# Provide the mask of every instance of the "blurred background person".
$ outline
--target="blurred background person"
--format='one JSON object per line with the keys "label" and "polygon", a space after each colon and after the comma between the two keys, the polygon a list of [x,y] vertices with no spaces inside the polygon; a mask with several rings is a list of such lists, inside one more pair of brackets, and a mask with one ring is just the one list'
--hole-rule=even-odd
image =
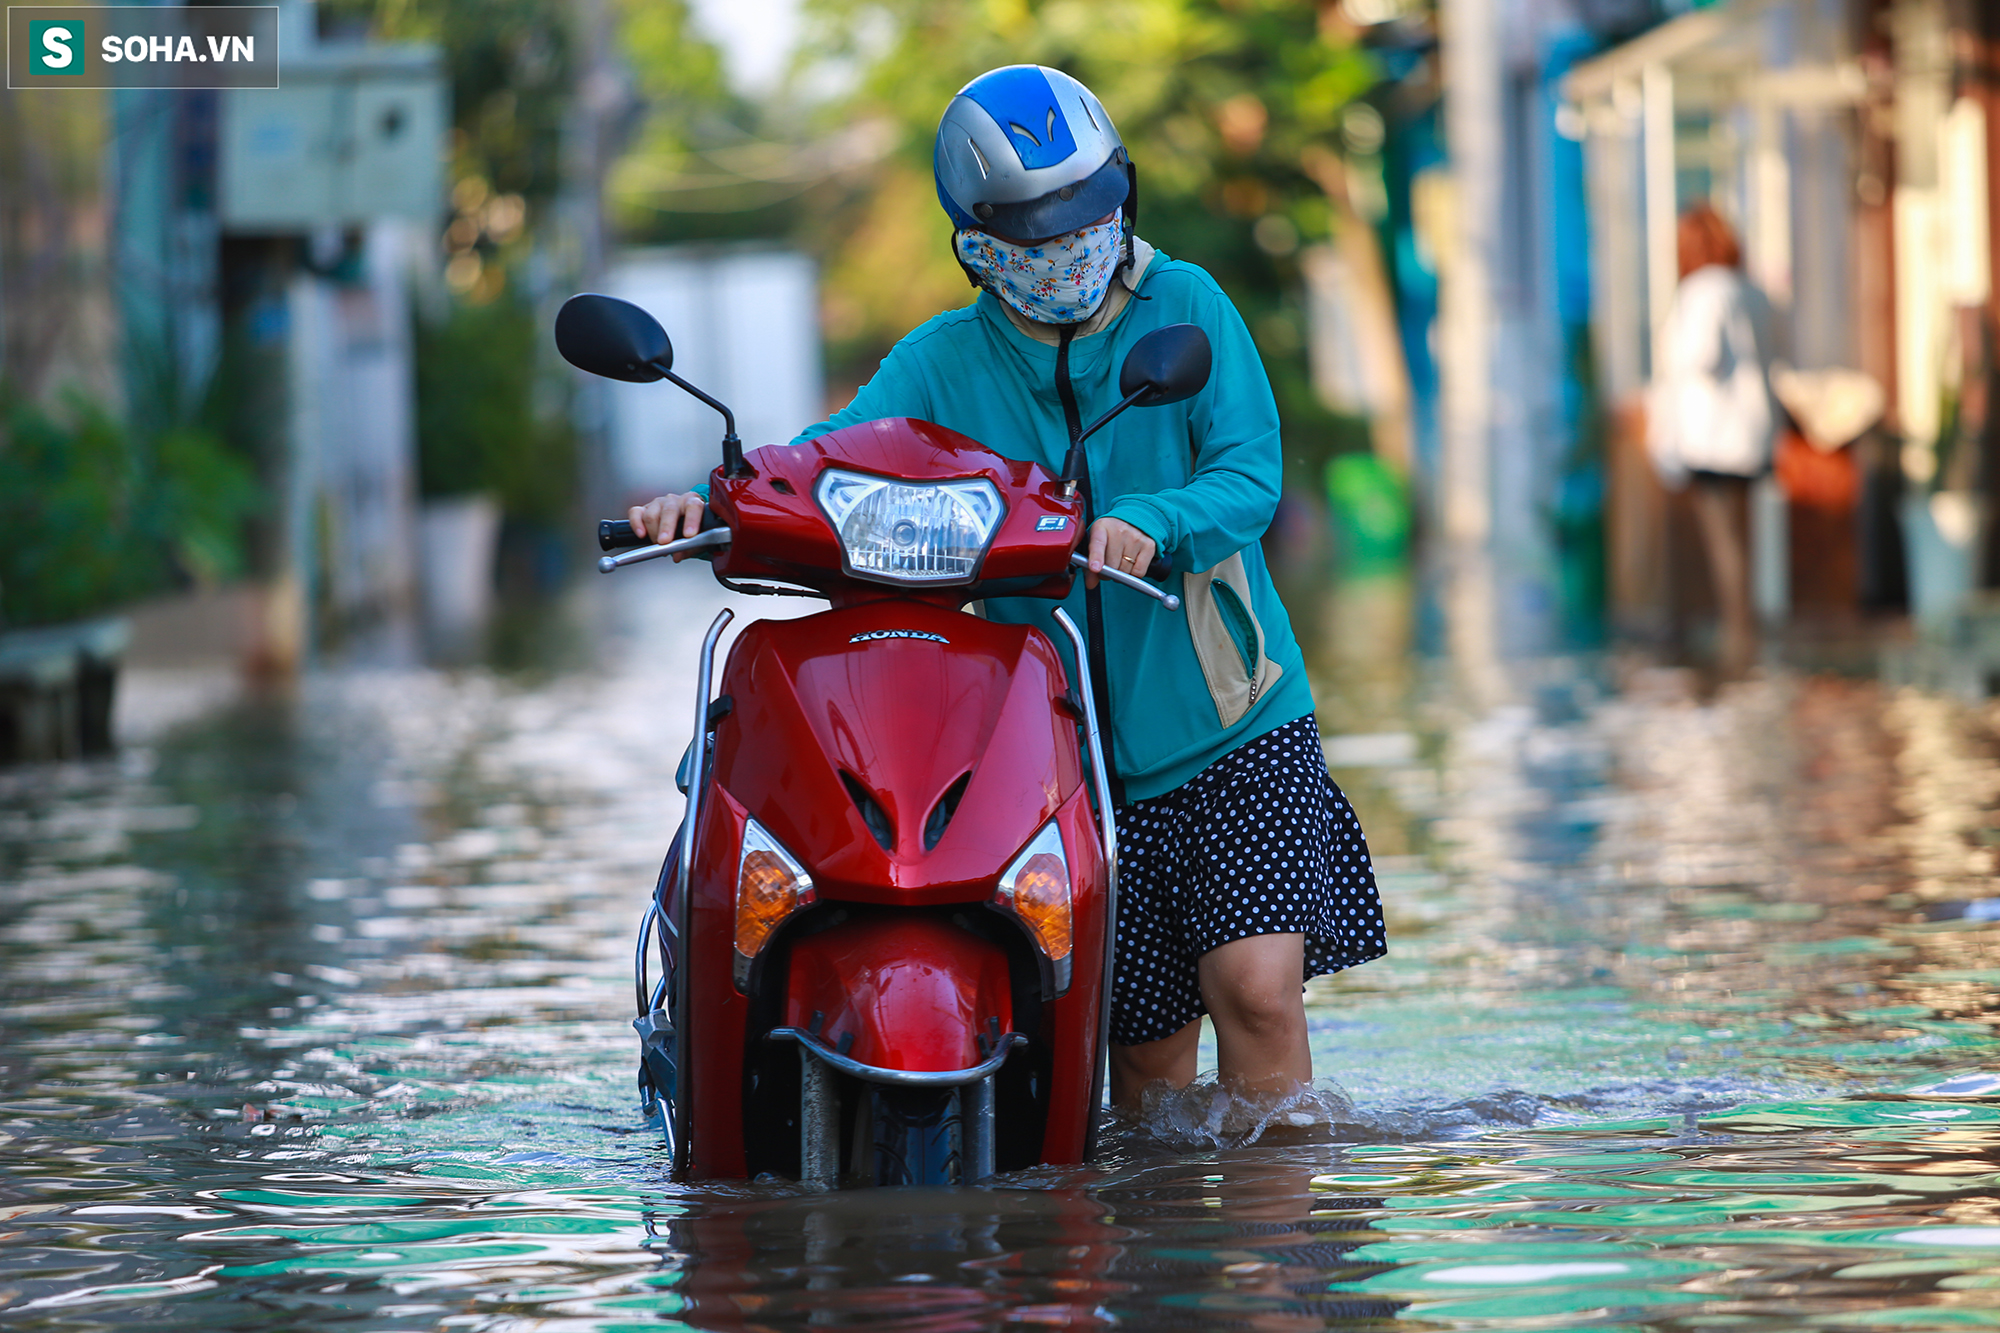
{"label": "blurred background person", "polygon": [[1748,524],[1750,483],[1770,466],[1775,413],[1769,384],[1770,326],[1767,303],[1741,272],[1741,247],[1730,227],[1707,201],[1701,201],[1681,215],[1677,228],[1679,283],[1657,336],[1654,377],[1647,398],[1647,446],[1657,472],[1671,489],[1693,486],[1692,502],[1719,618],[1718,661],[1726,674],[1743,670],[1756,653],[1756,628],[1751,599]]}

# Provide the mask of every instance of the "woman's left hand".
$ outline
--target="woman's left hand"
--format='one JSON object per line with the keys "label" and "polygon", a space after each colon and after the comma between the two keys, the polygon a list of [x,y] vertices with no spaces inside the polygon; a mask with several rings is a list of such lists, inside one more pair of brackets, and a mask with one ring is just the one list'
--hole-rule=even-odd
{"label": "woman's left hand", "polygon": [[1156,553],[1156,543],[1134,526],[1113,518],[1097,519],[1090,527],[1087,554],[1089,563],[1085,587],[1095,588],[1098,583],[1097,574],[1107,566],[1120,572],[1143,578]]}

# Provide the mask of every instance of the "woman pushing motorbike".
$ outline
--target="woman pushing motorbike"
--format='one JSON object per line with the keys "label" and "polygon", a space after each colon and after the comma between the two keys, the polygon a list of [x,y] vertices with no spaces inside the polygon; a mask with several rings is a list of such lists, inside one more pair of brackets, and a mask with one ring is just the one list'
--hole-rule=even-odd
{"label": "woman pushing motorbike", "polygon": [[[1084,420],[1118,401],[1118,371],[1129,348],[1150,330],[1190,322],[1208,334],[1215,360],[1207,389],[1176,407],[1124,415],[1085,444],[1080,491],[1087,515],[1089,574],[1067,599],[987,598],[989,620],[1035,625],[1063,643],[1051,614],[1060,605],[1087,628],[1091,674],[1109,730],[1121,852],[1110,1070],[1113,1103],[1131,1111],[1149,1084],[1187,1085],[1195,1076],[1201,1014],[1212,1017],[1224,1087],[1260,1099],[1290,1095],[1312,1078],[1302,982],[1382,955],[1387,948],[1376,886],[1359,821],[1327,772],[1300,652],[1257,545],[1280,499],[1280,423],[1266,375],[1242,318],[1206,271],[1162,254],[1134,234],[1138,174],[1105,109],[1086,87],[1056,69],[1020,64],[976,77],[948,105],[937,132],[933,169],[958,260],[981,295],[970,305],[938,315],[900,341],[846,408],[801,433],[800,442],[864,421],[913,416],[974,436],[1000,453],[1058,471]],[[707,499],[701,488],[631,509],[633,529],[662,543],[699,531]],[[1106,567],[1144,575],[1159,556],[1170,563],[1186,612],[1174,615],[1149,598],[1101,596],[1096,575]]]}

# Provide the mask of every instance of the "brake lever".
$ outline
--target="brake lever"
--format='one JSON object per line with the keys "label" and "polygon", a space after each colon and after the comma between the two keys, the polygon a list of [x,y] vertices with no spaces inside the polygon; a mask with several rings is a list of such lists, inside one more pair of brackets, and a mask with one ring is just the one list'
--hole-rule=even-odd
{"label": "brake lever", "polygon": [[[1176,595],[1159,588],[1141,578],[1106,566],[1098,571],[1098,575],[1158,599],[1169,612],[1181,610],[1181,599]],[[1088,571],[1089,559],[1081,554],[1072,554],[1069,561],[1072,565]]]}
{"label": "brake lever", "polygon": [[733,539],[731,529],[719,527],[696,535],[664,544],[653,544],[626,551],[620,554],[603,556],[598,562],[599,572],[608,574],[621,567],[660,557],[730,544]]}

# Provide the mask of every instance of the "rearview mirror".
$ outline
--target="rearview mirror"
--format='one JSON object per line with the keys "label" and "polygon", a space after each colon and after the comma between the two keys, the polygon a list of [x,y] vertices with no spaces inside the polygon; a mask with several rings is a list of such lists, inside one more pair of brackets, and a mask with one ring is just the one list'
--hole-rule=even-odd
{"label": "rearview mirror", "polygon": [[1131,348],[1120,372],[1119,393],[1139,407],[1176,403],[1196,395],[1205,387],[1211,374],[1212,352],[1210,341],[1201,328],[1190,323],[1163,326],[1145,335]]}
{"label": "rearview mirror", "polygon": [[666,377],[671,369],[673,356],[670,340],[661,325],[646,311],[630,302],[600,294],[580,294],[568,299],[561,308],[555,322],[555,339],[560,354],[574,366],[594,375],[632,383],[650,383]]}
{"label": "rearview mirror", "polygon": [[673,352],[667,333],[649,313],[632,303],[603,294],[576,294],[563,304],[555,321],[555,339],[561,355],[576,367],[597,376],[634,383],[668,380],[723,415],[725,430],[722,446],[724,475],[734,477],[747,474],[732,411],[724,404],[672,372]]}
{"label": "rearview mirror", "polygon": [[1061,473],[1065,498],[1073,495],[1084,468],[1083,442],[1131,406],[1156,406],[1182,401],[1200,392],[1209,380],[1213,354],[1207,335],[1196,325],[1184,323],[1160,327],[1141,337],[1131,348],[1121,369],[1119,389],[1123,399],[1079,433],[1070,446]]}

